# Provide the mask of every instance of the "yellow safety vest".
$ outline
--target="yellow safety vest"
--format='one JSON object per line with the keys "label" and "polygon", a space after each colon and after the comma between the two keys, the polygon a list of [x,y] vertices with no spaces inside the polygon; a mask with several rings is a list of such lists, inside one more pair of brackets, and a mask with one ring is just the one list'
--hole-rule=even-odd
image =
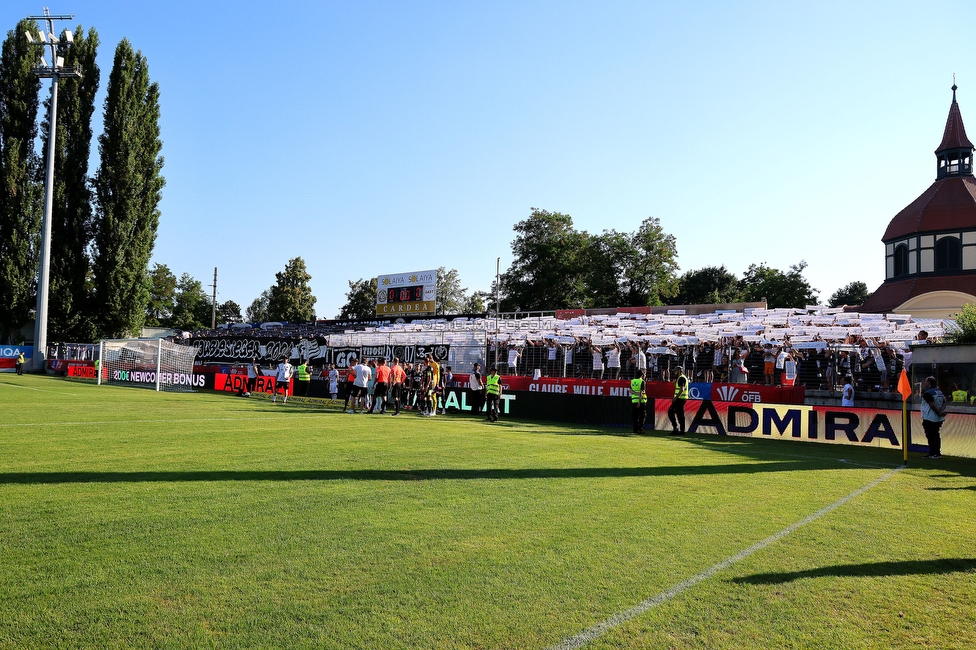
{"label": "yellow safety vest", "polygon": [[952,402],[960,402],[965,403],[967,400],[967,392],[963,390],[952,391]]}
{"label": "yellow safety vest", "polygon": [[500,380],[500,375],[489,375],[486,380],[486,393],[489,395],[500,395],[501,391]]}
{"label": "yellow safety vest", "polygon": [[[678,378],[678,379],[675,383],[674,397],[687,400],[689,396],[689,387],[687,379],[682,373]],[[683,387],[679,386],[679,382],[684,379]]]}
{"label": "yellow safety vest", "polygon": [[644,393],[643,380],[639,378],[636,378],[631,381],[631,401],[635,404],[643,404],[646,400],[646,396]]}
{"label": "yellow safety vest", "polygon": [[300,381],[310,381],[310,376],[307,369],[307,365],[303,363],[297,367],[298,379]]}

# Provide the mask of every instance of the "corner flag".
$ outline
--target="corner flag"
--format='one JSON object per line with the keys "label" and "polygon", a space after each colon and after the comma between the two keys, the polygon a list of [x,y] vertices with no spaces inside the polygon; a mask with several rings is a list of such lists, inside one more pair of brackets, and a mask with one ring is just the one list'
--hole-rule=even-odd
{"label": "corner flag", "polygon": [[908,401],[912,394],[912,388],[909,380],[907,376],[907,372],[903,369],[900,376],[897,387],[897,391],[902,395],[904,401]]}

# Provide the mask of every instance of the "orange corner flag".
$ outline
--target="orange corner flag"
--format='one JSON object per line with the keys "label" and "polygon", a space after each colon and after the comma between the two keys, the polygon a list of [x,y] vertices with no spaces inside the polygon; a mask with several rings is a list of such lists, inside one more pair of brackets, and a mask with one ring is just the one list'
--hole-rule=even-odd
{"label": "orange corner flag", "polygon": [[904,401],[908,401],[912,394],[912,389],[906,371],[903,369],[900,376],[897,387],[898,392],[902,395]]}

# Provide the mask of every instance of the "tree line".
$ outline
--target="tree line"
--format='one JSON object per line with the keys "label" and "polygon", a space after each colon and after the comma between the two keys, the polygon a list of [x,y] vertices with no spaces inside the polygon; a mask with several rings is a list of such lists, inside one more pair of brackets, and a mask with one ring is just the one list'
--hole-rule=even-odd
{"label": "tree line", "polygon": [[[65,64],[82,71],[82,79],[63,79],[59,81],[56,124],[48,330],[51,340],[84,341],[129,335],[145,323],[150,294],[149,265],[160,218],[159,204],[164,183],[158,83],[151,81],[146,58],[124,38],[116,47],[103,108],[104,129],[97,139],[99,164],[94,174],[88,174],[95,98],[101,80],[96,57],[99,39],[96,29],[78,26],[73,33],[74,44],[69,46],[61,33],[59,52]],[[41,101],[41,81],[31,70],[38,65],[44,46],[27,41],[26,32],[37,34],[37,22],[24,18],[8,33],[0,49],[0,338],[13,342],[22,328],[33,321],[36,303],[43,196],[44,161],[47,157],[49,96]],[[40,134],[41,152],[33,145]]]}
{"label": "tree line", "polygon": [[[597,308],[705,304],[766,301],[769,308],[805,306],[818,303],[819,294],[802,274],[807,265],[803,260],[783,271],[762,263],[750,265],[740,279],[723,266],[708,266],[678,274],[676,237],[665,232],[658,218],[645,218],[633,233],[608,230],[595,234],[575,229],[570,215],[532,207],[529,217],[515,224],[511,266],[501,275],[499,287],[469,293],[461,285],[457,270],[438,269],[436,314],[493,312],[495,289],[499,291],[501,312]],[[350,281],[346,301],[336,318],[372,318],[375,314],[376,279]],[[870,295],[864,282],[853,282],[831,295],[829,306],[862,304]]]}

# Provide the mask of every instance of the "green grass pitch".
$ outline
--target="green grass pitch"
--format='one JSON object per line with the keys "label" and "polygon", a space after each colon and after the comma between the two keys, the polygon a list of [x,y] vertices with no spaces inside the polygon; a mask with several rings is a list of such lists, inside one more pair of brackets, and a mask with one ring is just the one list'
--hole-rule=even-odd
{"label": "green grass pitch", "polygon": [[[877,480],[901,463],[900,453],[851,447],[707,436],[625,436],[614,430],[509,421],[491,425],[466,415],[430,418],[348,415],[335,409],[203,393],[171,394],[9,374],[0,380],[0,647],[550,648],[709,569]],[[976,460],[912,460],[912,465],[823,515],[593,639],[588,648],[975,648],[976,633]]]}

